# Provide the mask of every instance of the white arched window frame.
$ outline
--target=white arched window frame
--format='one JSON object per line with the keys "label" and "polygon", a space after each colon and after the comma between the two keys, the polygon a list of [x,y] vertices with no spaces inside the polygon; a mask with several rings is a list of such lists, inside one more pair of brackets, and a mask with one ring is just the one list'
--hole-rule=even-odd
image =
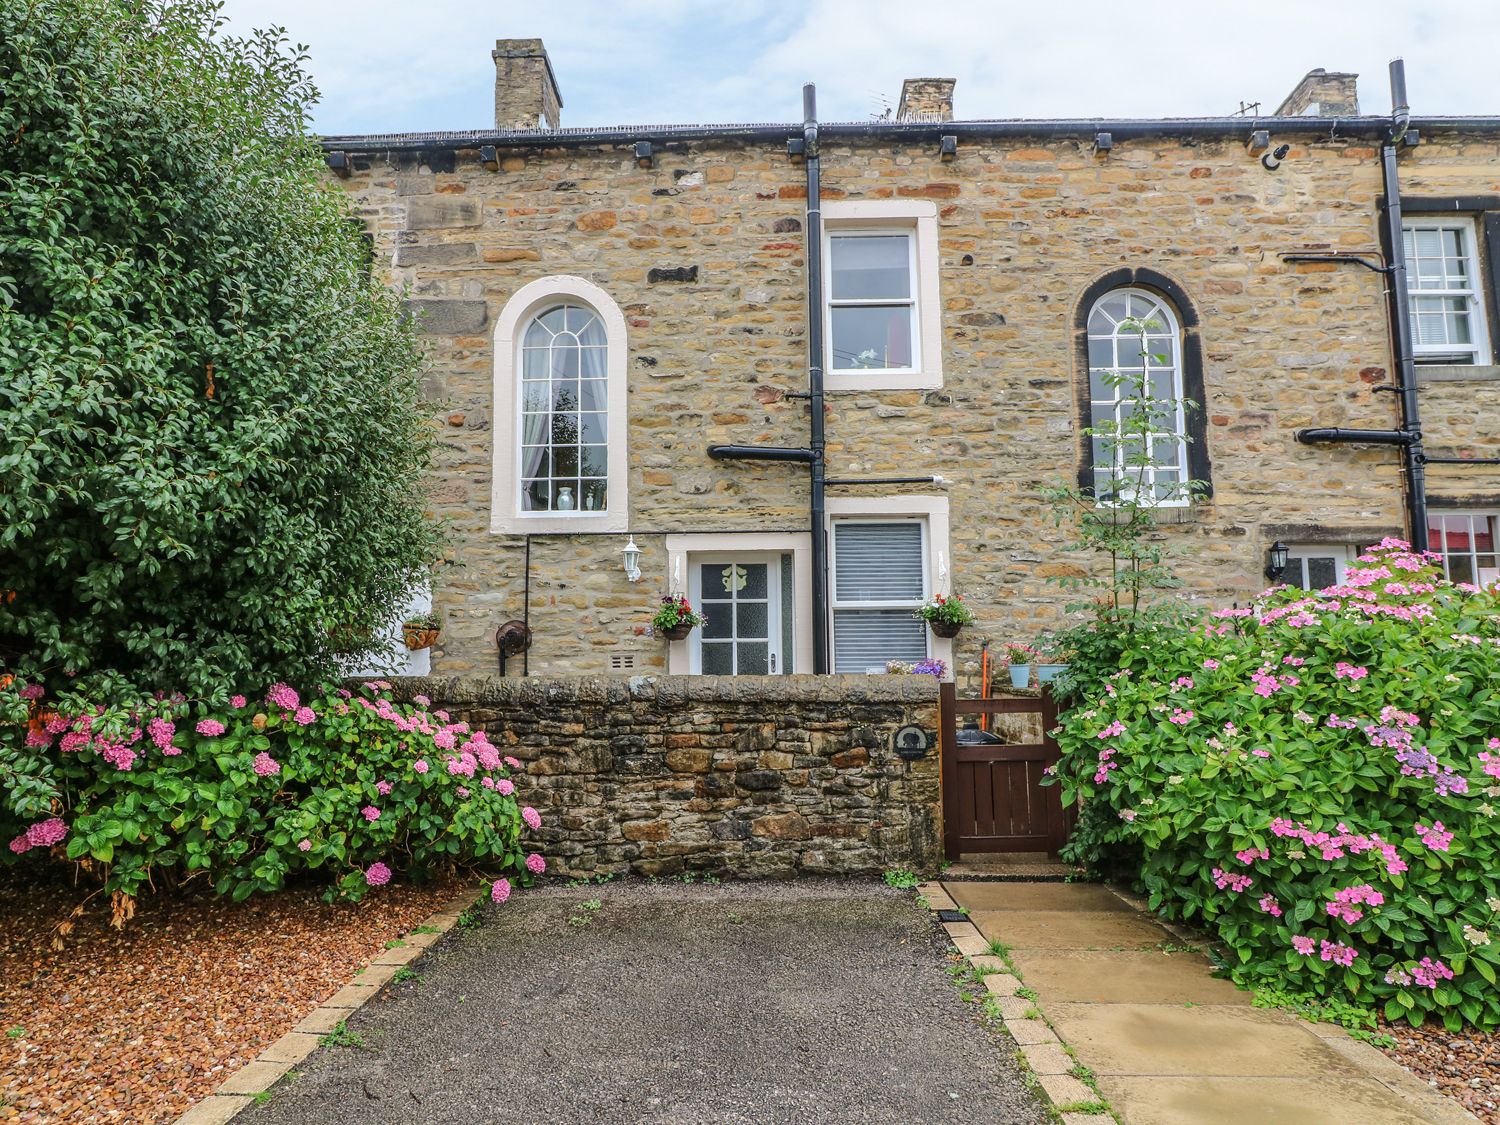
{"label": "white arched window frame", "polygon": [[[627,396],[626,378],[627,342],[625,318],[615,301],[601,287],[576,276],[558,275],[527,283],[510,298],[497,320],[495,334],[494,439],[491,531],[497,533],[528,533],[551,534],[626,531],[628,523]],[[526,332],[539,317],[562,305],[592,313],[603,330],[605,363],[604,443],[606,447],[605,505],[602,510],[587,510],[585,495],[571,494],[572,510],[528,510],[523,500],[523,350]]]}
{"label": "white arched window frame", "polygon": [[[1178,315],[1165,300],[1144,288],[1120,287],[1101,296],[1091,309],[1088,322],[1088,344],[1091,424],[1122,423],[1140,403],[1137,392],[1144,371],[1151,399],[1174,404],[1163,420],[1167,427],[1150,435],[1147,442],[1148,466],[1124,465],[1130,453],[1120,444],[1097,435],[1090,440],[1095,492],[1102,504],[1139,487],[1140,501],[1153,506],[1186,506],[1190,502],[1184,398],[1182,335]],[[1120,324],[1130,318],[1148,324],[1144,357],[1137,334],[1121,330]],[[1115,476],[1126,478],[1125,488],[1116,494],[1110,483]],[[1132,377],[1117,384],[1106,376],[1111,372],[1125,372]]]}

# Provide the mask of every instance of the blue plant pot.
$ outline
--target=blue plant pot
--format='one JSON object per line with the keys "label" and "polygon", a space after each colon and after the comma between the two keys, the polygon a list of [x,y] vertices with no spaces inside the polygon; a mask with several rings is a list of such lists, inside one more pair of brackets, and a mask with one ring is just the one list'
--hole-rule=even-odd
{"label": "blue plant pot", "polygon": [[1031,664],[1011,664],[1009,667],[1011,687],[1016,688],[1024,688],[1029,685]]}
{"label": "blue plant pot", "polygon": [[1052,681],[1069,666],[1065,664],[1047,664],[1043,663],[1038,665],[1038,679],[1040,683],[1044,683]]}

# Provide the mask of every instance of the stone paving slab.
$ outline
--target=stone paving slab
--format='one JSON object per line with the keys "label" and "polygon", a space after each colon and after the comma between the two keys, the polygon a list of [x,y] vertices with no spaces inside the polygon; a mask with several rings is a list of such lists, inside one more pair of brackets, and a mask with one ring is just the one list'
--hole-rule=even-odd
{"label": "stone paving slab", "polygon": [[[1392,1097],[1389,1089],[1375,1079],[1326,1076],[1321,1078],[1249,1078],[1165,1076],[1137,1077],[1105,1076],[1098,1079],[1101,1092],[1129,1125],[1283,1125],[1439,1125],[1447,1122]],[[1457,1120],[1474,1122],[1467,1114]]]}
{"label": "stone paving slab", "polygon": [[1054,1003],[1048,1000],[1044,1010],[1062,1038],[1073,1047],[1083,1061],[1098,1074],[1155,1074],[1243,1076],[1268,1075],[1290,1076],[1360,1075],[1359,1069],[1281,1012],[1244,1007],[1196,1006],[1109,1003],[1105,1004]]}
{"label": "stone paving slab", "polygon": [[1027,984],[1059,1002],[1251,1005],[1252,995],[1237,988],[1231,981],[1210,976],[1213,966],[1205,955],[1193,953],[1165,953],[1159,950],[1118,952],[1106,951],[1016,949],[1011,956]]}
{"label": "stone paving slab", "polygon": [[1133,908],[1107,887],[1097,884],[995,882],[991,883],[952,883],[947,885],[949,893],[959,905],[971,911],[1021,910],[1029,911],[1086,910],[1131,913]]}
{"label": "stone paving slab", "polygon": [[[971,909],[971,919],[983,938],[1008,944],[1015,974],[1036,1002],[1005,994],[991,1000],[1014,1035],[1025,1025],[1025,1013],[1038,1010],[1079,1063],[1096,1074],[1100,1093],[1125,1125],[1237,1125],[1263,1122],[1302,1125],[1475,1125],[1476,1119],[1377,1051],[1334,1026],[1304,1022],[1285,1012],[1253,1008],[1250,995],[1211,975],[1211,962],[1200,954],[1152,949],[1170,935],[1126,896],[1120,899],[1132,912],[1100,908],[1099,887],[1067,884],[1032,888],[1002,886],[986,898],[993,909]],[[1059,1044],[1025,1042],[1020,1048],[1048,1092],[1071,1071],[1073,1060]],[[963,884],[950,887],[960,903],[976,902]],[[1041,1038],[1024,1029],[1018,1032],[1028,1040]],[[1026,909],[1029,902],[1051,909]]]}
{"label": "stone paving slab", "polygon": [[971,911],[970,919],[987,938],[997,939],[1014,949],[1037,948],[1049,950],[1070,949],[1094,949],[1099,950],[1148,948],[1173,939],[1167,931],[1147,917],[1131,912],[1105,911]]}

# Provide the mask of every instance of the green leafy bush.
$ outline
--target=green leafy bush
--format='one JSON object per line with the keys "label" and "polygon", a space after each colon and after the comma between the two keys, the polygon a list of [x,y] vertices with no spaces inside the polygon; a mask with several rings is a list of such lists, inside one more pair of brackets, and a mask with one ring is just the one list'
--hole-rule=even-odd
{"label": "green leafy bush", "polygon": [[418,340],[398,296],[370,274],[369,244],[347,197],[329,185],[322,157],[306,126],[314,91],[297,51],[274,31],[239,40],[218,35],[218,4],[204,0],[12,0],[0,5],[0,551],[0,666],[56,690],[113,669],[146,690],[181,688],[202,697],[284,677],[307,683],[334,674],[338,653],[374,653],[379,625],[395,617],[436,552],[421,484],[431,442],[420,393]]}
{"label": "green leafy bush", "polygon": [[541,855],[524,855],[521,836],[542,823],[534,809],[517,807],[513,779],[521,764],[492,746],[484,734],[427,707],[393,704],[378,682],[357,695],[341,688],[304,700],[286,684],[275,685],[260,704],[236,696],[223,703],[188,703],[180,697],[144,699],[130,706],[98,707],[72,696],[48,702],[37,687],[16,681],[0,689],[0,766],[7,783],[0,833],[11,840],[6,860],[29,863],[38,857],[79,862],[111,892],[133,896],[149,881],[207,876],[218,892],[239,899],[280,888],[294,875],[312,872],[331,883],[328,896],[355,899],[401,872],[422,874],[463,864],[514,872],[524,879],[545,869]]}
{"label": "green leafy bush", "polygon": [[1314,594],[1282,588],[1248,609],[1222,610],[1195,628],[1141,633],[1121,657],[1121,668],[1062,720],[1060,776],[1068,801],[1080,794],[1109,817],[1101,842],[1140,848],[1140,874],[1154,908],[1210,927],[1232,951],[1233,977],[1242,984],[1380,1009],[1391,1020],[1439,1016],[1449,1026],[1500,1027],[1500,830],[1500,593],[1447,582],[1404,543],[1388,539],[1350,568],[1345,583]]}

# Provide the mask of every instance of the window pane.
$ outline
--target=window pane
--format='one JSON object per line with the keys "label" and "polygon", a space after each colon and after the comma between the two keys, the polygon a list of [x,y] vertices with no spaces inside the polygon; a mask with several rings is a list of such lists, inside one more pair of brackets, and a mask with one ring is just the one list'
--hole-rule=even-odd
{"label": "window pane", "polygon": [[583,510],[594,511],[606,511],[608,506],[607,501],[607,480],[602,480],[581,481],[584,497]]}
{"label": "window pane", "polygon": [[584,444],[601,444],[605,441],[606,427],[606,415],[598,412],[579,415],[580,425],[580,442]]}
{"label": "window pane", "polygon": [[909,238],[905,234],[886,236],[835,236],[831,241],[831,295],[834,300],[907,298],[911,296],[909,261]]}
{"label": "window pane", "polygon": [[702,627],[703,638],[730,638],[733,634],[733,622],[731,604],[726,601],[718,601],[705,598],[701,607],[707,623]]}
{"label": "window pane", "polygon": [[1490,517],[1477,517],[1473,520],[1474,528],[1474,550],[1484,552],[1491,552],[1495,551],[1494,528],[1494,519]]}
{"label": "window pane", "polygon": [[1307,561],[1309,576],[1310,588],[1320,590],[1337,584],[1337,571],[1336,560],[1331,557],[1310,557]]}
{"label": "window pane", "polygon": [[546,443],[548,437],[549,423],[549,416],[544,413],[529,413],[522,416],[522,442],[526,445],[541,445]]}
{"label": "window pane", "polygon": [[[550,373],[549,361],[550,351],[545,347],[525,347],[522,353],[522,364],[523,378],[532,380],[539,379],[546,379]],[[533,325],[533,331],[537,326]]]}
{"label": "window pane", "polygon": [[927,658],[927,629],[924,622],[913,619],[908,610],[853,610],[843,609],[834,611],[834,671],[838,673],[863,673],[876,669],[883,671],[889,660],[917,661]]}
{"label": "window pane", "polygon": [[566,446],[554,445],[552,454],[553,468],[553,475],[560,477],[569,477],[578,475],[578,450],[576,446]]}
{"label": "window pane", "polygon": [[768,603],[764,601],[743,601],[736,604],[736,636],[740,638],[768,638],[769,621],[768,614]]}
{"label": "window pane", "polygon": [[607,411],[607,384],[603,381],[585,380],[578,385],[579,391],[580,409],[587,411]]}
{"label": "window pane", "polygon": [[523,447],[521,460],[522,476],[527,477],[545,477],[550,475],[551,459],[549,450],[546,446],[529,447]]}
{"label": "window pane", "polygon": [[522,410],[529,412],[545,412],[550,408],[551,392],[548,383],[523,383],[522,400]]}
{"label": "window pane", "polygon": [[552,382],[552,406],[555,411],[573,411],[578,409],[579,387],[578,382]]}
{"label": "window pane", "polygon": [[840,522],[834,524],[835,597],[839,602],[906,601],[918,604],[925,598],[923,571],[923,526],[915,521],[885,524]]}
{"label": "window pane", "polygon": [[[607,457],[607,447],[602,445],[579,447],[579,475],[586,477],[606,477],[608,472]],[[559,460],[563,455],[563,451],[558,450]]]}
{"label": "window pane", "polygon": [[549,509],[550,482],[545,480],[523,480],[522,485],[522,509],[528,511],[544,511]]}
{"label": "window pane", "polygon": [[832,330],[830,366],[835,370],[910,368],[912,358],[911,337],[912,306],[866,306],[837,307],[831,310]]}
{"label": "window pane", "polygon": [[581,375],[585,378],[604,378],[607,373],[607,352],[605,348],[599,347],[585,347],[579,349]]}
{"label": "window pane", "polygon": [[704,675],[733,675],[732,656],[732,645],[726,642],[710,643],[705,641],[701,646],[701,667]]}
{"label": "window pane", "polygon": [[769,669],[769,646],[768,641],[742,642],[736,644],[737,662],[738,666],[736,670],[738,675],[766,675]]}
{"label": "window pane", "polygon": [[1471,556],[1465,554],[1453,554],[1448,556],[1448,567],[1450,579],[1455,582],[1475,582]]}

